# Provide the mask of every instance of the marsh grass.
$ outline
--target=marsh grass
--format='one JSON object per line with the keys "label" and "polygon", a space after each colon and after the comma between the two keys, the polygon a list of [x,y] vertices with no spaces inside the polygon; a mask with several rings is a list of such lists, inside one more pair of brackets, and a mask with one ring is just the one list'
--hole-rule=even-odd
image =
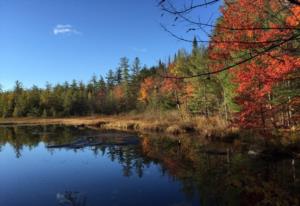
{"label": "marsh grass", "polygon": [[115,115],[113,116],[97,116],[83,117],[61,118],[12,118],[0,120],[0,125],[16,125],[14,124],[23,125],[46,125],[53,124],[80,126],[90,126],[95,128],[108,129],[130,130],[156,132],[163,132],[175,135],[189,133],[193,133],[213,139],[226,137],[238,132],[229,127],[225,120],[218,116],[208,117],[210,118],[199,116],[182,119],[178,111],[174,110],[175,111],[167,111],[163,112],[149,111],[142,113],[135,114],[135,113]]}

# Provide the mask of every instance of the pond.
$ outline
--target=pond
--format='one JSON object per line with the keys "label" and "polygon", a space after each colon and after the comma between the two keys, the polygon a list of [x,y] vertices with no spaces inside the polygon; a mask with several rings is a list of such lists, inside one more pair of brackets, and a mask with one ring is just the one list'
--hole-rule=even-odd
{"label": "pond", "polygon": [[38,126],[30,127],[21,126],[17,127],[0,127],[0,206],[54,206],[58,205],[75,206],[145,205],[168,206],[211,205],[275,205],[299,205],[300,197],[300,161],[291,159],[273,160],[257,159],[238,151],[239,145],[207,144],[205,148],[218,148],[217,152],[203,152],[203,144],[197,143],[192,138],[184,140],[179,143],[177,139],[161,136],[140,136],[130,133],[107,131],[96,131],[84,128],[53,126]]}

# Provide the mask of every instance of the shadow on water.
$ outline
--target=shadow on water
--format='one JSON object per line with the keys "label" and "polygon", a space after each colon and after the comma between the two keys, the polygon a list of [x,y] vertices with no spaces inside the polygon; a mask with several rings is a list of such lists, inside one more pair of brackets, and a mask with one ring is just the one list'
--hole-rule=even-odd
{"label": "shadow on water", "polygon": [[[242,152],[239,144],[204,144],[196,141],[191,138],[184,138],[179,143],[177,139],[165,137],[154,137],[146,136],[140,137],[138,142],[131,140],[127,142],[126,138],[137,138],[124,133],[113,133],[109,132],[101,133],[85,129],[81,130],[69,127],[50,126],[52,127],[12,127],[0,128],[0,149],[7,144],[12,146],[17,158],[21,158],[23,148],[35,149],[41,142],[45,144],[46,150],[52,154],[64,150],[70,150],[76,152],[82,152],[83,148],[87,148],[97,156],[107,155],[111,162],[117,162],[122,168],[122,177],[130,177],[135,175],[143,179],[145,169],[149,168],[151,164],[158,165],[160,169],[160,175],[180,184],[180,191],[192,205],[300,205],[300,161],[295,159],[265,160],[257,158],[252,158],[247,154]],[[57,192],[56,198],[59,205],[74,206],[88,206],[86,196],[79,192]],[[80,141],[79,147],[73,147]],[[197,198],[196,203],[191,200]]]}

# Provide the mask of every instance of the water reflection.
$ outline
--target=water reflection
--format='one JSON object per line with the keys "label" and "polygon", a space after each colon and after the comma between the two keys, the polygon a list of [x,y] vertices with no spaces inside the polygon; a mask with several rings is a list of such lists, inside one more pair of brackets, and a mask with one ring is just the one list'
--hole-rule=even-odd
{"label": "water reflection", "polygon": [[[221,155],[209,153],[202,153],[198,145],[188,139],[183,144],[180,150],[174,146],[177,143],[166,138],[155,139],[155,140],[147,138],[143,140],[143,150],[148,157],[156,159],[160,162],[164,170],[171,176],[182,183],[182,189],[187,196],[192,197],[198,192],[201,199],[201,205],[275,205],[299,205],[300,196],[299,165],[299,160],[263,160],[250,158],[246,155],[238,152],[231,155]],[[233,148],[238,150],[240,148]]]}
{"label": "water reflection", "polygon": [[[117,175],[111,176],[116,179],[114,185],[122,188],[125,184],[135,184],[136,179],[129,179],[137,177],[146,181],[135,190],[136,196],[132,196],[126,193],[131,191],[121,190],[128,195],[121,197],[120,189],[113,189],[110,200],[104,196],[103,181],[94,187],[88,186],[93,191],[101,190],[101,200],[104,205],[112,205],[112,201],[119,201],[118,205],[134,205],[138,202],[144,205],[275,205],[300,205],[300,199],[300,164],[299,160],[264,160],[251,158],[242,152],[239,144],[235,145],[205,145],[205,148],[213,148],[208,151],[220,151],[220,147],[223,152],[203,152],[203,143],[196,144],[189,138],[184,138],[178,145],[178,140],[164,137],[140,137],[140,144],[101,144],[84,148],[46,148],[46,145],[54,144],[59,145],[67,144],[83,136],[99,136],[99,132],[84,129],[80,130],[70,127],[50,126],[52,127],[6,127],[0,128],[0,150],[8,144],[13,148],[16,158],[22,159],[22,154],[24,149],[34,150],[40,147],[42,141],[44,150],[52,154],[59,154],[66,150],[81,154],[87,151],[92,152],[95,158],[104,157],[121,168],[123,177],[128,180],[118,179]],[[86,202],[87,197],[78,192],[65,192],[56,194],[57,202],[62,205],[99,205],[97,199]],[[82,176],[80,180],[74,178],[81,187],[86,186],[85,178],[94,178],[96,183],[98,177],[95,171],[81,171],[77,164],[73,169],[90,176]],[[129,134],[109,133],[100,134],[113,137]],[[155,174],[153,168],[159,168],[159,178],[154,178]],[[154,192],[158,198],[145,199]],[[108,172],[113,173],[116,169],[114,164]],[[150,185],[156,190],[148,192]],[[169,189],[178,187],[179,191]],[[156,188],[153,184],[162,185]],[[84,159],[83,161],[92,161],[89,159]],[[81,191],[79,187],[75,190]],[[107,165],[102,165],[104,169]],[[164,194],[161,198],[160,193]]]}
{"label": "water reflection", "polygon": [[56,196],[58,202],[60,206],[85,206],[86,204],[86,198],[84,194],[77,192],[73,192],[67,191],[63,193],[58,193]]}

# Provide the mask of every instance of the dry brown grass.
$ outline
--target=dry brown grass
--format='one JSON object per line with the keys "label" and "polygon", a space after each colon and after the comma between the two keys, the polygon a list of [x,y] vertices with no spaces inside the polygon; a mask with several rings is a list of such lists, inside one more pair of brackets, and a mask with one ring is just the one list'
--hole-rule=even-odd
{"label": "dry brown grass", "polygon": [[140,114],[121,115],[111,116],[96,116],[84,117],[62,118],[18,118],[0,119],[0,125],[49,125],[54,124],[63,125],[86,126],[90,126],[96,128],[108,129],[129,130],[156,132],[164,132],[175,135],[193,132],[206,137],[224,137],[233,132],[229,130],[225,120],[217,116],[208,118],[204,117],[194,117],[187,120],[182,120],[178,112],[179,111],[157,112],[150,111]]}
{"label": "dry brown grass", "polygon": [[224,133],[227,131],[228,125],[225,120],[217,116],[207,118],[205,117],[200,116],[194,118],[195,120],[196,128],[198,132],[206,136],[224,136]]}
{"label": "dry brown grass", "polygon": [[125,115],[125,119],[127,118],[134,120],[152,121],[155,122],[155,121],[162,122],[173,122],[180,121],[180,116],[177,110],[172,110],[174,111],[165,111],[161,112],[155,111],[147,111],[143,113],[130,115]]}

